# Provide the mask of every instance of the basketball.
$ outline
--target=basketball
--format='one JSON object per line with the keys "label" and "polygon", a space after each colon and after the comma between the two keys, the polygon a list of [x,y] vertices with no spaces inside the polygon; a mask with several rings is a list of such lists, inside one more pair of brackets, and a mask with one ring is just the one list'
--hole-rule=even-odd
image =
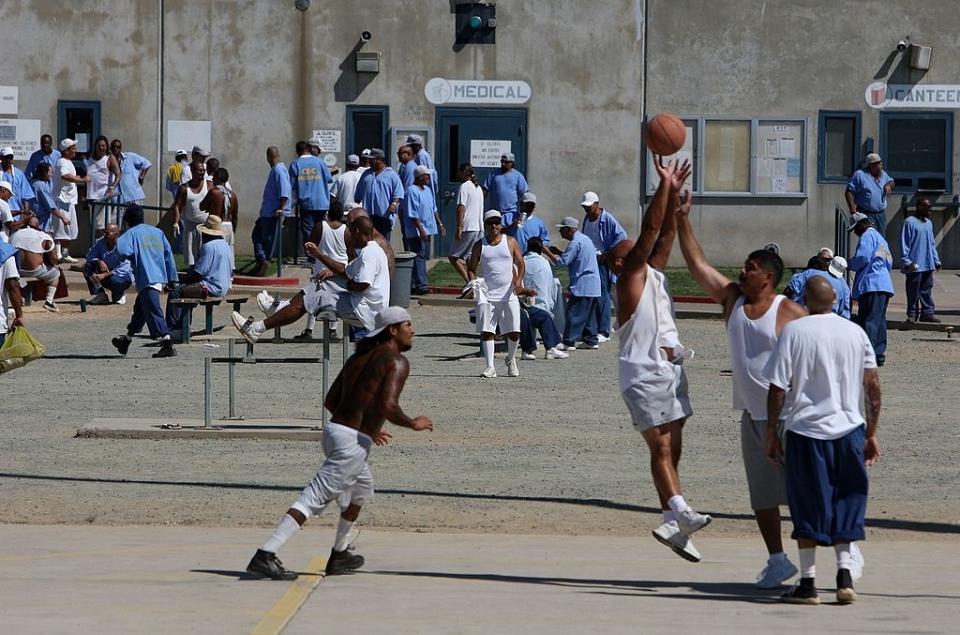
{"label": "basketball", "polygon": [[666,156],[673,155],[681,149],[686,139],[686,128],[682,120],[672,113],[662,113],[651,118],[647,124],[645,134],[645,142],[647,146],[654,154]]}

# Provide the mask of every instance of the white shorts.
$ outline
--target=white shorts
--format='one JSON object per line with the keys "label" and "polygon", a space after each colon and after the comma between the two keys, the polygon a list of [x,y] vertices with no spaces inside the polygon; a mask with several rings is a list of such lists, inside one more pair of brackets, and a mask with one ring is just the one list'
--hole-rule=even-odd
{"label": "white shorts", "polygon": [[367,461],[372,440],[369,436],[355,429],[331,421],[323,427],[323,450],[326,458],[315,476],[302,491],[301,495],[292,506],[307,517],[319,514],[330,502],[342,497],[341,504],[354,504],[362,506],[373,495],[373,478]]}
{"label": "white shorts", "polygon": [[507,300],[486,303],[477,305],[476,320],[477,328],[479,333],[487,332],[496,333],[498,325],[501,334],[520,332],[520,308],[519,301],[516,295],[511,293]]}
{"label": "white shorts", "polygon": [[308,315],[316,315],[323,307],[334,307],[338,315],[350,315],[353,311],[350,294],[346,287],[347,283],[346,279],[340,276],[335,276],[320,282],[309,280],[303,289],[304,297],[304,307]]}
{"label": "white shorts", "polygon": [[650,428],[689,417],[694,413],[689,399],[687,382],[683,366],[674,364],[666,364],[657,371],[622,392],[622,396],[631,415],[634,427],[642,432]]}
{"label": "white shorts", "polygon": [[64,225],[62,220],[55,213],[51,213],[49,221],[50,232],[53,238],[57,240],[73,240],[77,238],[79,231],[75,204],[71,203],[67,203],[57,200],[57,209],[67,215],[70,221],[70,225]]}

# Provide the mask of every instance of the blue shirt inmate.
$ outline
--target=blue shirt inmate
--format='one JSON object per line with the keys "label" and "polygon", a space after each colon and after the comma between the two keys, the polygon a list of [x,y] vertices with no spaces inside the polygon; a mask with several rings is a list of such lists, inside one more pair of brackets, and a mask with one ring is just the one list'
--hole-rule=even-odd
{"label": "blue shirt inmate", "polygon": [[418,166],[414,160],[410,160],[399,167],[398,175],[400,178],[405,196],[400,202],[399,206],[399,210],[402,214],[406,208],[406,194],[411,186],[413,186],[415,179],[415,170]]}
{"label": "blue shirt inmate", "polygon": [[140,291],[154,284],[172,283],[179,280],[172,250],[162,230],[142,223],[122,233],[117,242],[117,254],[131,262],[137,289]]}
{"label": "blue shirt inmate", "polygon": [[[935,241],[932,222],[928,219],[924,221],[914,215],[905,219],[902,229],[901,237],[902,259],[902,268],[904,272],[911,271],[921,272],[932,271],[941,265]],[[916,269],[912,269],[912,265],[916,265]]]}
{"label": "blue shirt inmate", "polygon": [[35,205],[33,210],[39,221],[42,229],[46,227],[52,210],[56,208],[56,202],[52,192],[51,185],[49,181],[36,180],[31,184],[36,198]]}
{"label": "blue shirt inmate", "polygon": [[613,215],[606,210],[602,210],[596,221],[592,221],[585,215],[581,226],[583,231],[592,241],[598,253],[604,253],[610,250],[618,243],[627,239],[626,231]]}
{"label": "blue shirt inmate", "polygon": [[849,180],[846,189],[853,194],[858,211],[866,213],[879,213],[885,211],[887,203],[884,187],[894,180],[883,170],[879,177],[875,178],[868,172],[862,169],[856,171]]}
{"label": "blue shirt inmate", "polygon": [[330,186],[334,181],[324,161],[312,155],[308,154],[299,157],[290,164],[289,175],[293,192],[299,202],[300,210],[321,211],[330,210]]}
{"label": "blue shirt inmate", "polygon": [[432,157],[425,148],[421,147],[414,159],[415,163],[426,167],[431,170],[431,175],[430,186],[435,198],[438,190],[437,174]]}
{"label": "blue shirt inmate", "polygon": [[202,283],[207,289],[211,295],[220,296],[226,295],[231,286],[232,277],[231,254],[230,247],[224,239],[220,238],[204,241],[201,247],[199,257],[194,266],[194,271],[202,277]]}
{"label": "blue shirt inmate", "polygon": [[355,202],[359,203],[372,216],[386,217],[391,215],[389,207],[393,199],[402,199],[404,195],[403,185],[397,173],[391,167],[386,167],[378,174],[374,173],[372,169],[367,170],[362,176],[358,184],[355,196]]}
{"label": "blue shirt inmate", "polygon": [[12,211],[16,212],[22,209],[22,201],[34,202],[36,198],[33,190],[24,172],[11,165],[12,172],[0,171],[0,180],[4,181],[11,184],[13,188],[13,196],[7,201]]}
{"label": "blue shirt inmate", "polygon": [[845,281],[830,274],[829,272],[815,269],[808,269],[794,275],[785,287],[793,293],[792,300],[805,307],[804,291],[807,281],[814,276],[818,276],[826,278],[834,288],[836,298],[833,305],[833,312],[842,317],[850,319],[851,313],[851,294],[850,289]]}
{"label": "blue shirt inmate", "polygon": [[525,221],[523,225],[512,225],[505,228],[506,233],[513,236],[517,241],[519,246],[522,251],[526,250],[528,240],[533,237],[537,237],[541,239],[545,247],[550,245],[549,232],[546,226],[538,216],[529,216]]}
{"label": "blue shirt inmate", "polygon": [[536,290],[537,294],[534,298],[534,306],[538,307],[553,315],[554,301],[554,273],[549,261],[543,255],[533,252],[529,252],[524,255],[525,269],[522,286]]}
{"label": "blue shirt inmate", "polygon": [[292,191],[289,172],[283,162],[279,162],[269,170],[263,192],[260,213],[260,217],[273,218],[276,210],[281,209],[281,200],[283,200],[282,207],[285,216],[290,217]]}
{"label": "blue shirt inmate", "polygon": [[132,267],[129,261],[118,252],[119,240],[117,246],[111,249],[107,244],[105,239],[101,238],[89,249],[86,255],[86,262],[90,263],[96,260],[103,261],[106,265],[111,274],[119,280],[127,280],[134,283],[134,276]]}
{"label": "blue shirt inmate", "polygon": [[600,297],[601,289],[596,250],[591,240],[580,231],[576,231],[563,254],[559,257],[556,264],[560,266],[567,266],[569,273],[569,290],[572,295],[580,297]]}
{"label": "blue shirt inmate", "polygon": [[61,157],[61,153],[54,148],[49,155],[44,153],[42,149],[40,149],[31,154],[24,172],[30,180],[35,179],[35,171],[38,165],[43,162],[47,163],[53,167]]}
{"label": "blue shirt inmate", "polygon": [[530,189],[523,174],[514,168],[508,171],[499,170],[489,173],[482,186],[491,198],[488,207],[501,211],[503,226],[512,224],[514,216],[518,208],[519,197]]}
{"label": "blue shirt inmate", "polygon": [[894,296],[894,291],[890,272],[892,268],[893,260],[887,241],[882,237],[876,229],[870,227],[861,236],[854,255],[848,262],[848,268],[856,272],[851,295],[852,299],[858,299],[863,293],[879,292]]}
{"label": "blue shirt inmate", "polygon": [[438,228],[435,216],[437,209],[433,193],[429,186],[423,187],[411,185],[407,191],[405,200],[407,205],[406,212],[403,217],[403,235],[409,237],[419,237],[419,232],[414,221],[419,220],[424,226],[429,236],[438,234]]}
{"label": "blue shirt inmate", "polygon": [[117,203],[127,203],[144,200],[145,195],[139,180],[141,171],[152,167],[152,163],[142,156],[132,152],[121,152],[120,166],[121,176],[117,198]]}

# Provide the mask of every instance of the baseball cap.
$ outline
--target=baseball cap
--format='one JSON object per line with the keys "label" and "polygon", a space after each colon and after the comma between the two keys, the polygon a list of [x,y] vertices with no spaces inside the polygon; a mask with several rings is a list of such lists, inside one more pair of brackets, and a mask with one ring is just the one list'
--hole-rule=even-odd
{"label": "baseball cap", "polygon": [[423,139],[420,135],[412,134],[406,137],[405,143],[419,145],[423,146]]}
{"label": "baseball cap", "polygon": [[198,227],[198,231],[203,234],[218,236],[224,236],[225,233],[222,227],[222,222],[221,218],[215,215],[208,215],[206,221]]}
{"label": "baseball cap", "polygon": [[520,199],[520,203],[532,203],[536,204],[537,200],[536,195],[532,192],[527,191],[523,194]]}
{"label": "baseball cap", "polygon": [[579,222],[576,218],[568,216],[563,218],[560,224],[555,225],[556,228],[562,228],[566,227],[573,228],[578,228]]}
{"label": "baseball cap", "polygon": [[865,214],[860,212],[857,212],[851,216],[850,223],[848,227],[848,232],[853,230],[858,223],[865,220],[869,221],[869,217]]}
{"label": "baseball cap", "polygon": [[175,152],[175,158],[179,158],[181,156],[187,156],[189,153],[184,149],[177,149]]}
{"label": "baseball cap", "polygon": [[594,191],[588,191],[583,194],[582,199],[580,205],[586,207],[592,206],[595,203],[599,202],[599,197]]}
{"label": "baseball cap", "polygon": [[501,161],[505,161],[514,162],[515,160],[515,155],[512,153],[505,153],[501,155]]}
{"label": "baseball cap", "polygon": [[192,153],[200,155],[204,157],[210,157],[210,151],[203,147],[196,145],[192,149]]}
{"label": "baseball cap", "polygon": [[7,147],[0,148],[0,156],[4,157],[9,156],[14,156],[14,151],[12,147],[6,146]]}
{"label": "baseball cap", "polygon": [[484,214],[483,218],[484,222],[491,219],[495,219],[499,220],[502,218],[501,214],[499,210],[491,209],[492,210],[487,210]]}
{"label": "baseball cap", "polygon": [[60,150],[63,151],[69,148],[77,145],[77,143],[74,139],[68,138],[64,138],[60,143]]}
{"label": "baseball cap", "polygon": [[430,169],[431,168],[421,165],[416,167],[414,172],[415,176],[425,175],[429,175],[432,173]]}
{"label": "baseball cap", "polygon": [[349,154],[346,159],[346,165],[357,166],[360,162],[360,158],[355,154]]}
{"label": "baseball cap", "polygon": [[882,162],[880,155],[876,153],[869,153],[866,158],[865,162],[868,166],[872,164]]}
{"label": "baseball cap", "polygon": [[0,181],[0,188],[6,189],[12,193],[14,193],[13,185],[5,181]]}
{"label": "baseball cap", "polygon": [[373,159],[376,158],[383,160],[385,160],[386,156],[383,150],[379,148],[374,148],[369,151],[369,158]]}
{"label": "baseball cap", "polygon": [[361,154],[361,158],[369,158],[372,151],[368,148],[366,148],[362,150]]}
{"label": "baseball cap", "polygon": [[847,263],[846,259],[840,256],[836,256],[831,259],[828,268],[830,274],[837,278],[842,278],[845,274],[847,270]]}
{"label": "baseball cap", "polygon": [[374,322],[374,328],[367,332],[366,338],[371,338],[376,336],[390,326],[412,320],[407,310],[398,306],[389,306],[380,311],[375,317]]}
{"label": "baseball cap", "polygon": [[829,260],[834,257],[834,252],[831,248],[824,246],[819,249],[818,255]]}

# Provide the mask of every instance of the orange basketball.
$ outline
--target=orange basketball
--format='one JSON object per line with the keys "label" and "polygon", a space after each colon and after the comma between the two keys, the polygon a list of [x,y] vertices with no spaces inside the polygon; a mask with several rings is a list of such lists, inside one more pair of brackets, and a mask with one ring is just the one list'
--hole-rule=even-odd
{"label": "orange basketball", "polygon": [[682,120],[672,113],[662,113],[655,116],[648,121],[645,132],[645,141],[647,146],[654,154],[666,156],[673,155],[681,149],[686,139],[686,128]]}

